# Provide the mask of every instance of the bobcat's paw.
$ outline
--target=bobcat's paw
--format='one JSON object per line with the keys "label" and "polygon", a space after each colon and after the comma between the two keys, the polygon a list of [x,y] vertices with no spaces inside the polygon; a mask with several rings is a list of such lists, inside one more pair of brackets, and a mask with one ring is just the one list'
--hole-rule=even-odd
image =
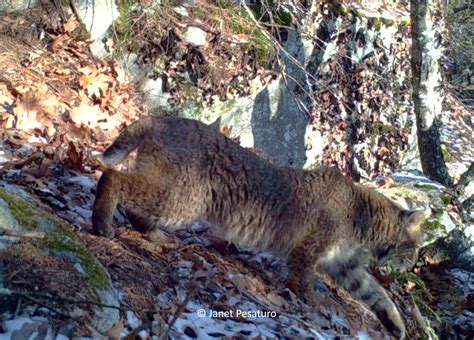
{"label": "bobcat's paw", "polygon": [[376,312],[379,319],[383,324],[396,338],[401,339],[406,339],[406,329],[403,321],[398,311],[395,306],[387,306],[387,308],[381,309]]}
{"label": "bobcat's paw", "polygon": [[101,236],[107,238],[112,238],[115,236],[115,232],[112,226],[103,227],[93,226],[92,232],[94,235]]}
{"label": "bobcat's paw", "polygon": [[172,246],[177,244],[176,238],[173,236],[168,234],[157,228],[154,228],[154,229],[148,232],[146,236],[147,239],[151,242],[155,244],[160,246],[167,245]]}

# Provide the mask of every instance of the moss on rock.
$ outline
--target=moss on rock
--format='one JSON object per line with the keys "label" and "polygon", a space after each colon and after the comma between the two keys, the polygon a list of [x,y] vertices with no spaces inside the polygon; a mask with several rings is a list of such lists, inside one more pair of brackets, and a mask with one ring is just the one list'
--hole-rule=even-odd
{"label": "moss on rock", "polygon": [[29,203],[22,199],[16,197],[12,195],[6,191],[0,187],[0,198],[7,202],[11,210],[13,215],[20,225],[27,228],[33,229],[37,228],[40,224],[38,220],[35,215],[35,208]]}
{"label": "moss on rock", "polygon": [[72,231],[70,227],[62,223],[60,224],[56,224],[56,229],[47,234],[45,238],[40,243],[40,245],[43,249],[61,253],[62,252],[69,252],[78,260],[83,270],[84,278],[88,286],[94,293],[96,297],[99,297],[98,291],[109,288],[109,279],[106,271],[89,251],[85,245],[76,234]]}
{"label": "moss on rock", "polygon": [[7,202],[15,218],[24,228],[37,229],[43,229],[46,233],[45,238],[36,240],[35,244],[38,250],[55,252],[60,254],[63,253],[72,258],[82,267],[84,278],[87,285],[97,298],[99,295],[99,291],[110,288],[108,275],[106,271],[92,254],[88,250],[86,246],[81,240],[67,224],[56,216],[52,215],[45,211],[34,207],[25,200],[15,196],[0,188],[0,198]]}

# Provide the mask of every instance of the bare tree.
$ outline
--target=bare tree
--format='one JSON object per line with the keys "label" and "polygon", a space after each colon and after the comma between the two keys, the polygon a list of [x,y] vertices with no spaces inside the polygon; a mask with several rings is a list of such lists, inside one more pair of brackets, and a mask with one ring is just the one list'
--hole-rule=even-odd
{"label": "bare tree", "polygon": [[428,6],[430,2],[429,0],[410,0],[412,43],[412,55],[411,60],[413,95],[414,109],[416,117],[417,133],[418,144],[423,172],[430,178],[448,186],[452,184],[452,180],[449,176],[440,145],[440,137],[437,122],[437,116],[441,113],[443,96],[442,92],[442,81],[439,62],[440,52],[435,39],[432,20]]}

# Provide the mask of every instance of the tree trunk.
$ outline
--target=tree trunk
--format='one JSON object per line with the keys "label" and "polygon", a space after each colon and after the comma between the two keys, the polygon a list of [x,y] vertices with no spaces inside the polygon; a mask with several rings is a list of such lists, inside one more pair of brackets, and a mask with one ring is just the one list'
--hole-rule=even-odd
{"label": "tree trunk", "polygon": [[443,96],[442,92],[442,81],[439,64],[440,50],[435,41],[434,32],[428,5],[430,1],[426,0],[410,0],[412,43],[412,55],[411,60],[413,95],[414,109],[416,117],[417,134],[422,170],[427,177],[448,186],[452,184],[452,180],[449,176],[440,145],[440,137],[437,124],[437,116],[441,113]]}
{"label": "tree trunk", "polygon": [[473,222],[474,214],[474,163],[471,163],[467,171],[463,174],[458,182],[454,187],[454,193],[457,197],[457,199],[461,202],[461,206],[464,211],[461,215],[463,221],[468,222],[468,221]]}

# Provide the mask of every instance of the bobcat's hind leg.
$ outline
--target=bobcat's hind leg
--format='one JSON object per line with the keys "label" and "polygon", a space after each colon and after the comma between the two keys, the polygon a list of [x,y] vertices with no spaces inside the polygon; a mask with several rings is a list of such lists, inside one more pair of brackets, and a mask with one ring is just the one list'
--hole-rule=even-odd
{"label": "bobcat's hind leg", "polygon": [[138,231],[144,233],[150,231],[154,226],[154,222],[138,213],[136,213],[129,209],[126,209],[126,213],[129,221],[133,228]]}
{"label": "bobcat's hind leg", "polygon": [[146,233],[146,238],[150,241],[158,245],[163,245],[173,243],[175,243],[175,239],[167,233],[160,229],[160,226],[155,222],[141,215],[130,210],[126,210],[127,216],[133,228],[138,231],[142,233]]}
{"label": "bobcat's hind leg", "polygon": [[94,234],[110,238],[114,236],[114,230],[112,226],[112,219],[118,203],[120,194],[118,188],[120,187],[117,182],[120,175],[120,173],[111,169],[106,169],[102,175],[98,183],[96,193],[96,197],[93,208],[92,220],[93,230]]}

